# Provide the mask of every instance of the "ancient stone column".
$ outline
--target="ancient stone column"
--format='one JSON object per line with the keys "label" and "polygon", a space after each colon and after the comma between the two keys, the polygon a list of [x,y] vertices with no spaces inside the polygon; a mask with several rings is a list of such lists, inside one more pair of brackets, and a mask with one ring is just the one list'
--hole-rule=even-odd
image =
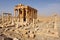
{"label": "ancient stone column", "polygon": [[31,10],[31,17],[32,19],[31,19],[33,23],[33,13]]}
{"label": "ancient stone column", "polygon": [[33,17],[33,28],[35,25],[34,22],[35,24],[35,19]]}
{"label": "ancient stone column", "polygon": [[18,19],[19,9],[17,9],[16,12],[15,16],[16,15],[15,17],[16,19],[15,18],[16,22]]}
{"label": "ancient stone column", "polygon": [[20,22],[20,13],[19,8],[17,12],[18,14],[17,21]]}
{"label": "ancient stone column", "polygon": [[10,15],[10,19],[12,22],[12,15]]}
{"label": "ancient stone column", "polygon": [[9,15],[7,13],[7,23],[9,19],[8,20]]}
{"label": "ancient stone column", "polygon": [[33,13],[33,28],[35,26],[34,21],[35,23],[34,14],[34,10]]}
{"label": "ancient stone column", "polygon": [[25,21],[23,21],[24,9],[22,9],[22,10],[22,20],[21,18],[22,23]]}
{"label": "ancient stone column", "polygon": [[2,25],[4,23],[3,14],[2,12]]}
{"label": "ancient stone column", "polygon": [[14,10],[14,21],[16,21],[16,10]]}
{"label": "ancient stone column", "polygon": [[28,10],[26,8],[26,24],[28,20],[28,17],[27,19],[28,14],[27,16],[28,13]]}

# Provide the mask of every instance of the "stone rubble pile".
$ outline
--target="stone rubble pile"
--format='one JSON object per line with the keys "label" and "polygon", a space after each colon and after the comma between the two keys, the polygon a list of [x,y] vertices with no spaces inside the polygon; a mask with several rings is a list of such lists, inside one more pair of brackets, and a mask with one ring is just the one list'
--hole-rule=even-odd
{"label": "stone rubble pile", "polygon": [[3,34],[7,36],[8,37],[12,38],[14,40],[60,40],[59,34],[59,30],[58,32],[57,27],[56,29],[53,23],[54,22],[44,22],[37,20],[34,24],[32,23],[28,24],[30,23],[28,23],[24,25],[25,24],[21,25],[12,23],[14,24],[7,27],[0,28],[0,35]]}

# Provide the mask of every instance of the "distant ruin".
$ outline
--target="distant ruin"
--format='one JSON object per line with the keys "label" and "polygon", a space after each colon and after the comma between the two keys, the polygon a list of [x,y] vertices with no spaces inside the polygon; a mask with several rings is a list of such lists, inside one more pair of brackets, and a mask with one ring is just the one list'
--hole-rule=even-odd
{"label": "distant ruin", "polygon": [[3,13],[2,16],[2,24],[6,22],[7,22],[11,21],[12,17],[11,13]]}

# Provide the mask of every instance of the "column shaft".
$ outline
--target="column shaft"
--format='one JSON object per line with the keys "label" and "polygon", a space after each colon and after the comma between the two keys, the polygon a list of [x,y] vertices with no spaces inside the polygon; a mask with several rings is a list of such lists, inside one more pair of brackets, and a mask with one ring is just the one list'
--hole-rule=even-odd
{"label": "column shaft", "polygon": [[28,21],[28,10],[26,8],[26,24]]}
{"label": "column shaft", "polygon": [[24,22],[23,19],[24,13],[24,9],[22,9],[22,24]]}
{"label": "column shaft", "polygon": [[16,21],[16,10],[14,10],[14,21]]}
{"label": "column shaft", "polygon": [[4,16],[3,18],[3,12],[2,14],[2,25],[4,22],[4,18],[3,20]]}

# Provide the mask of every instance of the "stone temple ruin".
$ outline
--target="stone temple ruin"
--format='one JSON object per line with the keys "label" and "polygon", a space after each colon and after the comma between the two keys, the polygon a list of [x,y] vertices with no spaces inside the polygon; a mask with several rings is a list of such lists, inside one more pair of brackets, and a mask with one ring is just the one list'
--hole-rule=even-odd
{"label": "stone temple ruin", "polygon": [[52,16],[44,17],[46,16],[38,16],[37,14],[37,10],[29,6],[21,5],[23,4],[19,4],[15,6],[14,9],[14,15],[13,17],[11,13],[2,13],[2,15],[0,17],[0,40],[60,40],[60,33],[59,35],[60,31],[60,16],[59,16],[56,14]]}
{"label": "stone temple ruin", "polygon": [[29,6],[25,6],[21,4],[17,5],[14,7],[14,13],[15,21],[17,21],[22,23],[26,22],[24,23],[29,23],[33,22],[33,18],[35,21],[37,18],[37,10]]}
{"label": "stone temple ruin", "polygon": [[29,6],[24,6],[26,5],[18,4],[20,5],[16,5],[14,8],[14,16],[13,16],[9,13],[3,13],[2,15],[2,19],[1,17],[2,23],[1,21],[2,26],[0,27],[2,27],[12,22],[13,21],[15,23],[20,25],[21,24],[25,24],[23,23],[27,24],[25,23],[31,23],[35,20],[37,19],[37,10]]}
{"label": "stone temple ruin", "polygon": [[12,18],[10,17],[13,16],[9,13],[3,13],[2,16],[2,24],[6,22],[9,23],[7,22],[11,21]]}

